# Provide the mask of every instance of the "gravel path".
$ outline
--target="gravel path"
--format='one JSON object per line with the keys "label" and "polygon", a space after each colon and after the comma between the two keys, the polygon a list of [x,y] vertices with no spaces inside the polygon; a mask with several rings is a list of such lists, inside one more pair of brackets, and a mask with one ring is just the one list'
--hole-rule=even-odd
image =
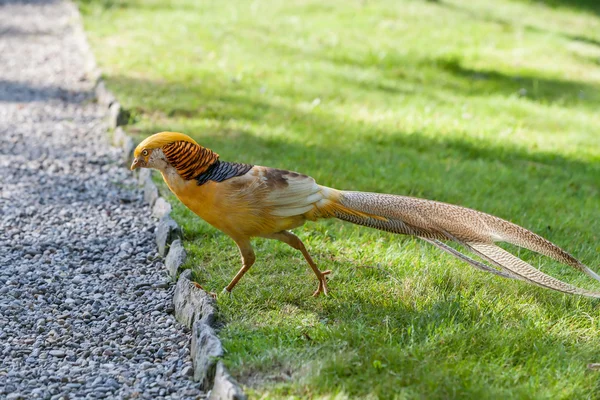
{"label": "gravel path", "polygon": [[153,240],[154,223],[128,171],[119,164],[119,151],[107,145],[105,110],[92,102],[91,83],[85,76],[85,52],[71,5],[60,1],[30,1],[0,0],[0,398],[14,399],[141,398],[202,398],[198,385],[190,380],[189,334],[171,316],[173,288],[169,283]]}

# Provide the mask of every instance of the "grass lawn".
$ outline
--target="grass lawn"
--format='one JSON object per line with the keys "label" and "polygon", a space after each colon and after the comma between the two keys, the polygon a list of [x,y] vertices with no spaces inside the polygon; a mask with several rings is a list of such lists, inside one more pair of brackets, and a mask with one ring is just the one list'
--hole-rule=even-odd
{"label": "grass lawn", "polygon": [[[313,176],[319,183],[337,188],[411,195],[473,207],[516,222],[552,240],[598,271],[600,265],[600,6],[597,1],[369,0],[193,1],[80,1],[89,38],[108,85],[132,115],[128,131],[142,137],[161,130],[183,131],[219,153],[222,159],[294,170]],[[236,287],[233,295],[218,298],[227,365],[253,398],[503,398],[570,399],[600,397],[600,372],[585,369],[588,362],[600,362],[600,312],[598,301],[558,293],[482,273],[422,242],[336,221],[323,221],[296,230],[322,269],[332,269],[329,297],[309,297],[318,283],[298,252],[274,241],[256,240],[257,263]],[[211,290],[220,291],[241,267],[233,241],[190,213],[172,197],[196,279]],[[519,255],[559,278],[587,288],[600,288],[583,275],[524,250]]]}

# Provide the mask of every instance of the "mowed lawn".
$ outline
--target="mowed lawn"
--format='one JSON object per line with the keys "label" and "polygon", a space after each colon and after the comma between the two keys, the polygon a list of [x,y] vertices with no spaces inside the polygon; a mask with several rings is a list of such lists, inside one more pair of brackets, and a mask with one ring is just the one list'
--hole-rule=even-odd
{"label": "mowed lawn", "polygon": [[[511,220],[551,239],[597,271],[600,267],[600,4],[592,0],[471,1],[367,0],[108,1],[81,1],[88,36],[108,85],[131,114],[127,131],[140,137],[164,130],[183,131],[227,160],[289,169],[312,175],[319,183],[337,188],[409,195],[464,205]],[[600,371],[587,370],[587,363],[600,362],[600,304],[597,300],[565,295],[482,273],[417,239],[379,232],[337,221],[322,221],[295,230],[322,269],[331,269],[330,296],[310,297],[318,282],[298,252],[273,241],[256,240],[257,262],[231,295],[218,297],[226,364],[253,398],[441,398],[515,398],[556,399],[597,398],[600,388]],[[175,206],[174,216],[182,226],[190,267],[203,287],[219,292],[241,267],[237,250],[231,239],[200,220],[170,197]],[[583,287],[600,290],[588,277],[530,252],[509,248],[547,273]]]}

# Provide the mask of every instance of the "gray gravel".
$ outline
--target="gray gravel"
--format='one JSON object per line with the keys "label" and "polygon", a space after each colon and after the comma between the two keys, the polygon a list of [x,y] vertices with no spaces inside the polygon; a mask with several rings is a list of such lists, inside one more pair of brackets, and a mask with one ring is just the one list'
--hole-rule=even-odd
{"label": "gray gravel", "polygon": [[72,6],[61,1],[0,1],[0,398],[16,399],[139,398],[203,398],[196,383],[190,381],[189,333],[172,316],[172,287],[155,248],[153,233],[155,224],[131,175],[119,162],[119,151],[108,146],[105,121],[106,111],[92,101],[92,83],[85,74],[85,51],[72,14]]}

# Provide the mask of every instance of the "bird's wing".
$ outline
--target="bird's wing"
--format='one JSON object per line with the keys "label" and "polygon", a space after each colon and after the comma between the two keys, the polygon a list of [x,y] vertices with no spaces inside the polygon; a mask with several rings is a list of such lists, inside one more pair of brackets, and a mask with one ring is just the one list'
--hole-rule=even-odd
{"label": "bird's wing", "polygon": [[271,209],[270,214],[277,217],[290,217],[304,214],[313,209],[316,203],[324,198],[320,187],[313,178],[305,175],[290,171],[258,166],[252,169],[249,173],[254,174],[258,179],[262,187],[266,189],[266,194],[262,200],[265,207]]}

